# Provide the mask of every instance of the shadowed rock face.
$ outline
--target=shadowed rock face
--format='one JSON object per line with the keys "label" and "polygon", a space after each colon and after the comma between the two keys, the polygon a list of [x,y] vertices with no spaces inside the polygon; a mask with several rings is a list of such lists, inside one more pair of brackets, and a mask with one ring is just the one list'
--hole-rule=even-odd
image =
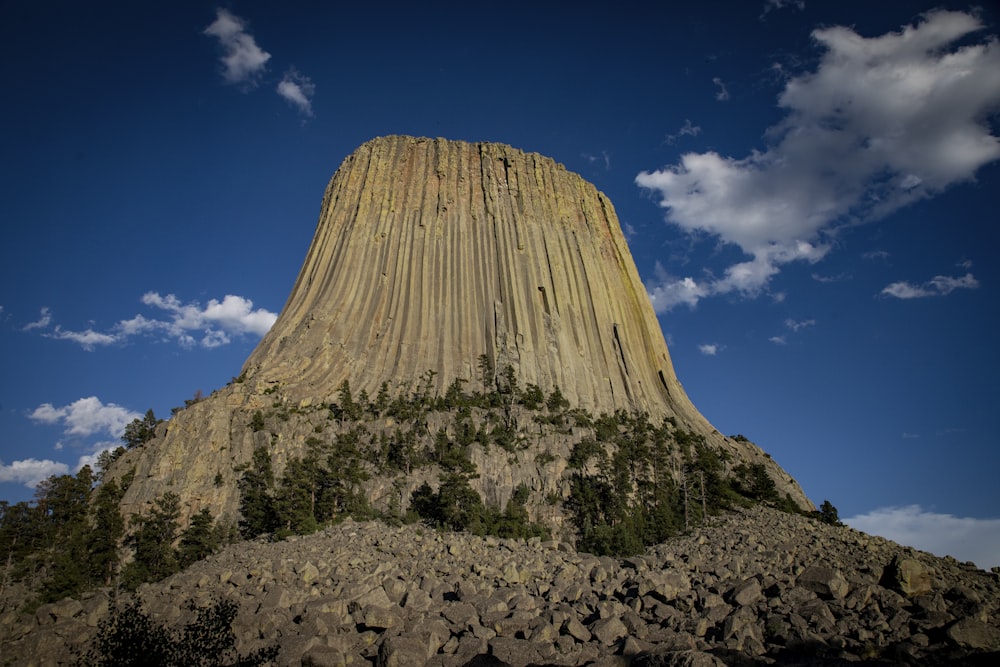
{"label": "shadowed rock face", "polygon": [[[572,405],[592,412],[645,411],[656,421],[673,416],[679,428],[700,434],[733,465],[763,464],[782,496],[787,494],[804,509],[813,506],[796,482],[755,444],[721,436],[691,403],[674,374],[667,347],[610,201],[590,184],[548,158],[502,145],[388,136],[365,143],[343,162],[326,190],[315,235],[294,288],[278,320],[246,362],[240,379],[176,414],[147,445],[127,453],[112,470],[118,476],[134,468],[136,477],[121,503],[125,515],[144,512],[166,491],[180,495],[184,518],[206,506],[221,520],[235,520],[239,506],[238,480],[256,448],[266,448],[278,476],[290,458],[301,456],[310,439],[333,437],[325,404],[336,402],[345,379],[355,394],[375,395],[384,382],[394,395],[421,386],[432,371],[429,389],[441,393],[458,378],[481,388],[481,356],[497,371],[512,367],[521,386],[536,384],[547,394],[557,387]],[[530,444],[514,460],[501,450],[476,449],[470,454],[480,474],[472,483],[488,502],[502,506],[520,483],[530,487],[540,508],[546,495],[565,492],[563,475],[572,442],[552,436]],[[437,479],[428,469],[394,481],[375,468],[365,491],[378,507],[393,493],[405,503],[420,481]],[[270,415],[266,430],[252,425],[255,411]],[[551,466],[538,463],[541,454],[556,456]],[[430,434],[448,423],[428,424]]]}
{"label": "shadowed rock face", "polygon": [[627,246],[611,202],[592,185],[550,159],[503,145],[387,136],[364,144],[345,160],[327,188],[315,237],[294,289],[280,317],[244,366],[249,383],[279,383],[291,398],[332,399],[343,380],[373,396],[384,380],[393,388],[433,369],[437,389],[442,392],[456,377],[479,383],[478,359],[485,353],[496,370],[511,365],[522,383],[535,383],[547,392],[558,386],[572,404],[594,411],[643,410],[658,418],[673,414],[697,432],[707,434],[713,430],[693,406],[677,381],[660,328]]}

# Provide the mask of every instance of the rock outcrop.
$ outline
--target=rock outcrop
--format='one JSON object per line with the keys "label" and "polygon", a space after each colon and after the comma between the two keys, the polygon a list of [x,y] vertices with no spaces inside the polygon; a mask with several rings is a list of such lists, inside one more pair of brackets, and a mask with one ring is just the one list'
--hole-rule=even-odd
{"label": "rock outcrop", "polygon": [[[441,394],[457,379],[477,386],[484,363],[498,375],[509,368],[523,385],[534,384],[547,393],[558,387],[570,404],[597,414],[642,411],[656,420],[671,417],[680,428],[701,435],[732,462],[765,466],[781,497],[787,495],[804,509],[813,507],[797,483],[753,443],[724,437],[695,409],[676,377],[660,327],[627,246],[611,202],[593,186],[550,159],[498,144],[461,142],[396,136],[370,140],[342,163],[327,188],[313,241],[291,294],[275,325],[248,359],[238,380],[176,414],[153,441],[119,462],[118,473],[134,468],[136,474],[121,506],[127,514],[141,512],[167,490],[179,494],[188,514],[207,506],[220,518],[233,521],[238,509],[237,471],[249,463],[255,446],[268,446],[279,475],[286,459],[298,455],[323,426],[308,414],[338,400],[338,391],[346,380],[354,392],[374,396],[385,383],[393,393],[415,387]],[[542,492],[542,471],[527,477],[504,464],[510,457],[503,451],[483,456],[477,492],[499,487],[498,498],[507,498],[519,483]],[[265,432],[251,427],[251,415],[256,411],[281,411],[285,421],[272,420]],[[534,460],[540,452],[529,449],[524,458]]]}
{"label": "rock outcrop", "polygon": [[[719,518],[716,523],[652,548],[643,555],[619,560],[578,553],[567,543],[505,540],[349,521],[310,536],[275,543],[247,542],[233,545],[160,583],[142,586],[136,595],[154,622],[177,628],[194,619],[189,600],[202,609],[217,600],[231,600],[240,606],[234,629],[241,653],[278,643],[280,665],[567,665],[994,665],[1000,656],[1000,577],[950,559],[938,558],[877,537],[761,507]],[[71,649],[85,647],[116,602],[110,589],[44,606],[29,616],[0,607],[0,655],[12,665],[68,664]],[[918,590],[899,575],[901,570],[920,574]]]}
{"label": "rock outcrop", "polygon": [[328,186],[314,240],[292,293],[277,322],[244,365],[248,386],[265,388],[277,383],[291,400],[333,400],[342,380],[373,396],[385,380],[393,387],[434,370],[433,388],[442,393],[455,378],[478,382],[478,359],[485,353],[495,370],[511,365],[520,380],[550,390],[557,385],[572,405],[593,411],[642,410],[656,417],[674,415],[701,434],[713,431],[688,399],[674,373],[664,339],[609,200],[592,185],[550,159],[503,145],[389,136],[366,143],[345,160]]}

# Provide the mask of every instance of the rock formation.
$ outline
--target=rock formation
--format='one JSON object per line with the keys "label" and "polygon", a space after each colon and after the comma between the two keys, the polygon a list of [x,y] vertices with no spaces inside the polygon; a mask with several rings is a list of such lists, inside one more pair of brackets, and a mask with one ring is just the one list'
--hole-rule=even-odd
{"label": "rock formation", "polygon": [[[280,665],[516,665],[800,665],[995,665],[1000,654],[1000,579],[997,574],[901,546],[885,539],[758,507],[649,549],[645,555],[619,560],[578,553],[566,543],[485,539],[457,533],[441,534],[409,526],[346,522],[314,535],[276,543],[245,542],[234,545],[172,577],[139,590],[142,607],[158,623],[178,628],[194,619],[187,601],[202,609],[216,600],[231,600],[240,607],[234,628],[241,653],[278,643]],[[33,615],[6,611],[0,596],[0,653],[14,665],[67,664],[70,649],[85,646],[116,601],[108,589],[42,606]],[[903,569],[923,582],[915,590],[900,576]]]}
{"label": "rock formation", "polygon": [[[571,447],[594,434],[584,424],[549,426],[524,404],[503,406],[508,445],[467,444],[466,463],[477,470],[470,480],[485,502],[501,508],[519,484],[531,490],[530,517],[550,524],[557,540],[504,540],[373,522],[343,521],[306,537],[238,542],[160,582],[141,585],[135,595],[152,622],[180,629],[219,599],[239,608],[234,630],[241,653],[277,643],[280,665],[522,665],[996,664],[1000,649],[1000,585],[997,574],[763,505],[717,518],[622,561],[575,551],[573,530],[557,530]],[[753,443],[720,435],[694,408],[674,375],[669,354],[608,199],[549,159],[501,145],[392,137],[367,142],[343,163],[328,188],[312,247],[282,315],[232,383],[177,412],[150,441],[125,453],[106,474],[115,478],[135,472],[121,509],[137,514],[168,490],[178,495],[188,516],[207,506],[220,521],[233,521],[239,510],[239,475],[262,452],[278,472],[311,447],[329,446],[350,429],[362,425],[370,444],[391,441],[398,419],[380,410],[347,424],[343,384],[374,397],[385,382],[396,392],[447,393],[457,380],[485,387],[506,371],[595,414],[642,411],[687,438],[668,454],[680,458],[691,441],[704,442],[731,474],[740,463],[762,465],[781,493],[811,508],[799,486]],[[26,611],[20,583],[0,589],[0,663],[21,665],[66,664],[90,642],[125,592],[109,587]],[[403,503],[419,482],[435,480],[431,463],[402,472],[377,465],[386,452],[373,450],[365,493],[384,512],[391,492]],[[455,437],[453,416],[436,407],[421,410],[413,425],[423,433]],[[490,408],[476,408],[462,418],[478,431],[497,426]],[[662,488],[678,470],[676,459],[661,466]]]}
{"label": "rock formation", "polygon": [[663,337],[610,201],[590,184],[548,158],[496,144],[390,137],[367,142],[343,162],[327,189],[315,237],[292,293],[279,319],[245,364],[246,381],[253,387],[279,383],[289,399],[332,400],[343,379],[374,396],[384,380],[392,386],[433,369],[437,390],[443,392],[455,377],[476,382],[478,358],[485,353],[496,370],[511,364],[520,380],[548,390],[558,385],[570,403],[593,411],[644,410],[655,416],[675,415],[700,433],[712,431],[677,381]]}
{"label": "rock formation", "polygon": [[[780,491],[805,508],[813,507],[795,481],[752,443],[722,437],[694,407],[674,373],[667,347],[610,201],[593,186],[548,158],[502,145],[393,136],[368,141],[344,161],[327,187],[315,235],[292,293],[274,326],[248,359],[237,381],[179,412],[149,444],[125,457],[118,470],[134,467],[137,475],[122,504],[127,513],[140,512],[166,490],[178,493],[191,513],[207,505],[218,515],[233,518],[238,508],[237,469],[248,464],[255,446],[269,446],[277,471],[324,425],[304,414],[336,401],[343,382],[373,397],[384,383],[397,392],[424,380],[429,391],[441,393],[456,379],[478,384],[483,360],[498,373],[509,368],[523,385],[535,384],[547,393],[558,387],[569,403],[597,414],[642,411],[657,419],[673,417],[681,428],[702,435],[733,462],[765,465]],[[478,452],[480,493],[495,487],[495,499],[502,502],[520,482],[540,492],[561,470],[511,471],[508,454]],[[272,420],[264,433],[249,427],[254,411],[281,409],[284,421]]]}

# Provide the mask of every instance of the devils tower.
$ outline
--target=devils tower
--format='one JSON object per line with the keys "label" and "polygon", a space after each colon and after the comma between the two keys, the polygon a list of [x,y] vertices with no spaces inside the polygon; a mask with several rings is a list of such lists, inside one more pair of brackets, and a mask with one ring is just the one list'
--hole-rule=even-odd
{"label": "devils tower", "polygon": [[[316,230],[298,278],[276,323],[247,360],[237,381],[177,413],[141,451],[130,452],[121,466],[133,466],[137,474],[122,504],[126,513],[140,512],[167,489],[179,495],[190,513],[207,506],[220,516],[234,517],[238,510],[238,480],[256,448],[267,448],[277,471],[325,427],[313,413],[336,402],[346,382],[354,393],[373,396],[382,389],[405,390],[421,377],[424,392],[441,393],[456,382],[479,383],[483,367],[512,371],[523,385],[534,385],[546,393],[558,389],[570,404],[593,413],[646,413],[656,420],[667,418],[700,437],[732,463],[763,464],[779,491],[806,509],[812,505],[794,480],[752,443],[723,437],[692,404],[674,373],[667,347],[610,201],[592,185],[549,158],[499,144],[392,136],[368,141],[342,162],[326,189]],[[474,456],[480,472],[476,484],[499,502],[520,482],[540,492],[557,490],[561,467],[547,468],[527,462],[508,468],[511,458],[482,451]],[[253,414],[280,414],[265,429],[251,424]]]}
{"label": "devils tower", "polygon": [[373,395],[381,384],[435,370],[437,389],[442,391],[455,377],[474,379],[478,357],[485,353],[496,369],[511,364],[521,379],[547,389],[558,386],[571,403],[593,410],[642,410],[657,415],[673,414],[703,432],[712,430],[689,401],[674,374],[668,351],[610,202],[590,184],[549,159],[496,144],[390,137],[366,143],[343,163],[327,189],[319,224],[302,270],[279,320],[248,360],[245,371],[253,383],[279,382],[293,398],[329,397],[344,379]]}

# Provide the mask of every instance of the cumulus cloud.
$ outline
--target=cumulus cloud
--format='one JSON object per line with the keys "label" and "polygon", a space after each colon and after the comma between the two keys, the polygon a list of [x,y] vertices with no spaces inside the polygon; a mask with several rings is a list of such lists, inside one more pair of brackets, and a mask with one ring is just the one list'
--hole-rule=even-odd
{"label": "cumulus cloud", "polygon": [[95,472],[101,471],[101,467],[98,462],[101,455],[106,451],[113,451],[117,448],[122,446],[121,440],[110,442],[98,442],[91,446],[91,453],[80,456],[76,465],[72,471],[76,473],[85,466],[88,466]]}
{"label": "cumulus cloud", "polygon": [[291,67],[284,75],[277,87],[277,93],[298,109],[304,116],[312,117],[312,98],[315,92],[315,87],[310,78],[303,75]]}
{"label": "cumulus cloud", "polygon": [[66,331],[57,325],[51,333],[45,334],[48,337],[59,340],[68,340],[80,344],[84,349],[91,350],[96,346],[102,345],[109,345],[118,341],[118,337],[113,335],[96,332],[91,329],[83,331]]}
{"label": "cumulus cloud", "polygon": [[[1000,50],[994,37],[973,42],[971,36],[984,28],[976,16],[962,12],[936,11],[898,32],[867,38],[843,26],[815,30],[811,36],[824,51],[816,70],[788,78],[777,102],[787,115],[765,133],[768,146],[739,159],[711,152],[683,154],[678,164],[636,176],[636,183],[657,196],[669,222],[691,235],[708,235],[740,248],[751,259],[728,268],[722,277],[668,277],[667,284],[689,281],[679,292],[690,296],[685,300],[661,300],[660,311],[681,303],[693,305],[704,296],[734,292],[751,297],[759,294],[784,263],[799,261],[818,262],[830,249],[830,238],[840,226],[877,219],[911,203],[937,195],[953,184],[973,179],[978,168],[1000,158],[1000,139],[992,134],[988,118],[1000,105]],[[666,287],[659,280],[649,287],[651,294]]]}
{"label": "cumulus cloud", "polygon": [[42,307],[40,311],[39,319],[24,326],[22,331],[28,331],[41,328],[46,328],[51,324],[52,318],[50,310],[48,307]]}
{"label": "cumulus cloud", "polygon": [[712,81],[719,89],[716,93],[715,98],[718,101],[728,101],[730,98],[730,94],[725,84],[720,77],[714,77]]}
{"label": "cumulus cloud", "polygon": [[[185,303],[172,294],[162,295],[156,292],[147,292],[141,299],[143,304],[166,312],[167,318],[146,317],[140,313],[129,319],[122,320],[105,332],[100,332],[89,329],[82,331],[65,330],[58,325],[42,335],[50,338],[75,342],[90,351],[96,346],[104,346],[123,342],[138,335],[156,335],[175,340],[184,347],[190,348],[199,345],[205,348],[213,348],[230,343],[232,336],[252,335],[263,336],[278,318],[276,314],[261,308],[255,309],[251,300],[235,295],[226,295],[221,301],[213,299],[203,306],[196,302]],[[45,326],[51,323],[50,317]]]}
{"label": "cumulus cloud", "polygon": [[970,272],[960,277],[936,276],[926,283],[915,285],[905,281],[894,282],[884,288],[880,293],[881,295],[903,299],[926,298],[926,297],[946,295],[957,289],[975,289],[979,287],[979,282]]}
{"label": "cumulus cloud", "polygon": [[966,518],[924,510],[919,504],[910,506],[882,508],[841,520],[853,528],[942,556],[949,555],[961,561],[972,561],[979,567],[985,569],[1000,565],[1000,519]]}
{"label": "cumulus cloud", "polygon": [[709,356],[715,356],[723,347],[717,344],[702,344],[698,346],[699,351],[704,355]]}
{"label": "cumulus cloud", "polygon": [[69,473],[69,467],[64,463],[54,461],[47,459],[41,460],[31,458],[23,460],[14,461],[9,464],[0,463],[0,482],[7,482],[20,483],[30,488],[34,488],[38,483],[53,475],[59,476]]}
{"label": "cumulus cloud", "polygon": [[[204,308],[195,302],[185,304],[172,294],[162,296],[156,292],[148,292],[142,296],[142,303],[168,311],[173,316],[166,329],[173,335],[179,337],[192,330],[204,330],[211,335],[218,327],[223,333],[264,335],[274,323],[278,316],[264,309],[254,309],[252,301],[239,296],[226,295],[221,302],[212,298]],[[150,326],[147,320],[142,326],[146,327]]]}
{"label": "cumulus cloud", "polygon": [[104,433],[115,438],[121,437],[126,425],[143,415],[113,403],[105,404],[94,396],[79,399],[68,405],[57,408],[50,403],[45,403],[37,407],[29,416],[32,420],[42,423],[63,425],[67,435],[76,436],[88,436],[98,433]]}
{"label": "cumulus cloud", "polygon": [[216,38],[224,51],[220,59],[223,67],[222,73],[226,82],[249,87],[256,85],[256,80],[263,71],[271,55],[257,45],[253,36],[247,32],[245,20],[220,7],[217,11],[216,20],[203,30],[203,34]]}
{"label": "cumulus cloud", "polygon": [[663,266],[657,262],[655,269],[655,281],[648,289],[650,298],[655,311],[659,313],[668,311],[678,304],[685,304],[692,308],[703,298],[709,294],[707,286],[698,283],[692,278],[675,279],[667,274]]}
{"label": "cumulus cloud", "polygon": [[777,345],[786,345],[787,341],[786,336],[771,336],[768,340],[773,343]]}

